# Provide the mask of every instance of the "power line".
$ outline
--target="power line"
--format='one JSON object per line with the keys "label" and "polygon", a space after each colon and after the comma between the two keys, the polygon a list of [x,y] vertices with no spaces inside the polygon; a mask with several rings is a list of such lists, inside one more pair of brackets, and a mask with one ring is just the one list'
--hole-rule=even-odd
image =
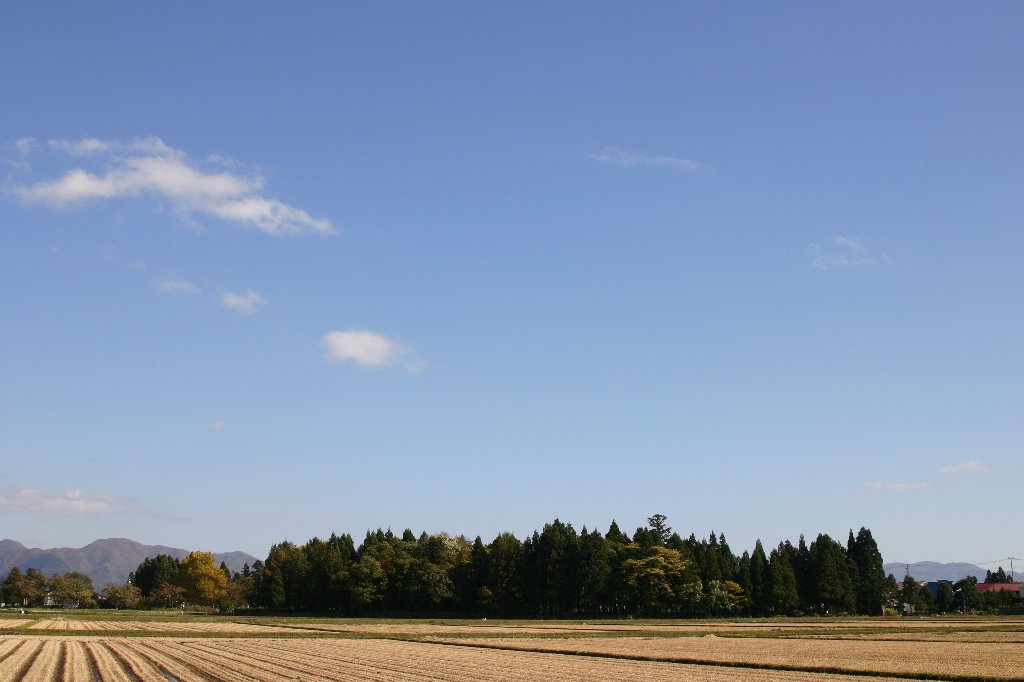
{"label": "power line", "polygon": [[998,564],[1007,561],[1016,560],[1020,560],[1019,558],[1011,557],[1003,558],[991,561],[983,562],[969,562],[975,565],[982,566],[987,565]]}

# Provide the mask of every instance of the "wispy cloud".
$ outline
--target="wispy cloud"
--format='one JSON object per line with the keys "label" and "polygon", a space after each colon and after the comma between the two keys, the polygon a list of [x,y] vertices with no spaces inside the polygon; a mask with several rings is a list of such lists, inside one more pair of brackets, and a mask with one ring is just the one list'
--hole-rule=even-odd
{"label": "wispy cloud", "polygon": [[890,263],[888,256],[883,253],[875,253],[871,251],[859,241],[845,236],[834,236],[826,246],[812,244],[808,247],[812,257],[812,266],[820,270],[827,270],[839,268],[874,267]]}
{"label": "wispy cloud", "polygon": [[926,482],[908,483],[901,482],[895,483],[886,483],[875,481],[867,481],[864,485],[867,489],[883,492],[904,492],[914,490],[921,490],[930,488],[930,484]]}
{"label": "wispy cloud", "polygon": [[36,142],[34,137],[22,137],[14,142],[14,147],[21,155],[27,155],[33,152],[36,147]]}
{"label": "wispy cloud", "polygon": [[943,466],[938,469],[938,473],[944,474],[980,473],[979,472],[989,471],[989,467],[980,460],[970,460],[960,464]]}
{"label": "wispy cloud", "polygon": [[155,285],[158,290],[164,293],[172,294],[179,293],[196,294],[200,293],[200,289],[190,282],[186,280],[176,279],[163,279],[155,281]]}
{"label": "wispy cloud", "polygon": [[242,294],[237,294],[228,292],[222,295],[222,304],[225,306],[246,314],[252,314],[261,306],[267,304],[268,301],[252,289],[248,289]]}
{"label": "wispy cloud", "polygon": [[212,433],[219,433],[224,431],[227,429],[227,425],[223,422],[220,421],[212,423],[208,426],[208,430]]}
{"label": "wispy cloud", "polygon": [[701,164],[693,159],[661,155],[652,155],[628,150],[612,146],[608,146],[598,150],[587,153],[586,158],[599,162],[608,163],[622,167],[631,168],[642,166],[653,166],[666,168],[679,171],[694,172],[701,168]]}
{"label": "wispy cloud", "polygon": [[[310,234],[329,235],[338,232],[327,218],[314,218],[306,211],[262,194],[265,182],[261,175],[240,175],[233,165],[218,157],[201,165],[191,160],[185,152],[169,146],[156,136],[125,142],[87,138],[75,140],[50,140],[47,147],[54,152],[81,161],[98,160],[104,165],[98,171],[74,166],[60,177],[30,185],[15,186],[13,191],[25,201],[60,208],[83,202],[149,195],[170,201],[186,223],[194,223],[193,214],[203,214],[256,229],[273,236]],[[31,152],[35,147],[25,142],[24,147]]]}
{"label": "wispy cloud", "polygon": [[423,362],[417,359],[412,349],[400,341],[370,330],[352,330],[350,331],[331,331],[322,337],[320,344],[324,351],[323,360],[333,363],[351,361],[360,366],[369,367],[384,368],[401,365],[410,371],[422,370]]}
{"label": "wispy cloud", "polygon": [[62,493],[53,493],[31,488],[8,488],[0,490],[0,512],[20,513],[37,516],[54,517],[79,517],[129,515],[149,515],[150,513],[138,507],[135,500],[127,497],[110,494],[89,495],[81,490],[69,490]]}

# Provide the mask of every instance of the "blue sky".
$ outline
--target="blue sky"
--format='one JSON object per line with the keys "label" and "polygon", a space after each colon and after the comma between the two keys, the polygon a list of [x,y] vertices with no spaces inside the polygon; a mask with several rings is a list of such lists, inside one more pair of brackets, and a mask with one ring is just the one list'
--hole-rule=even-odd
{"label": "blue sky", "polygon": [[985,561],[1022,552],[1016,530],[1023,465],[1024,293],[1024,93],[1020,3],[173,3],[39,3],[6,3],[0,11],[0,288],[0,534],[36,546],[81,545],[101,536],[264,556],[272,542],[382,527],[483,535],[530,531],[555,518],[605,530],[613,518],[630,531],[658,511],[683,533],[724,532],[734,549],[868,526],[887,560]]}

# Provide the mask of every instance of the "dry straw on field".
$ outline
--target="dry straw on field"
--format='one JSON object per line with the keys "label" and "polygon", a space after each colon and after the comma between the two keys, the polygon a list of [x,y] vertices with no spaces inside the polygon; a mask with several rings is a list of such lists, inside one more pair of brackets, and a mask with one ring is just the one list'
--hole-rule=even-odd
{"label": "dry straw on field", "polygon": [[0,640],[0,678],[61,682],[98,679],[107,682],[166,682],[169,678],[185,682],[282,682],[286,680],[339,680],[390,682],[433,680],[443,681],[479,680],[485,682],[579,680],[585,682],[616,680],[646,682],[676,682],[681,679],[696,682],[828,682],[845,678],[817,674],[636,661],[486,649],[389,640],[221,639],[101,638],[45,639],[26,637]]}
{"label": "dry straw on field", "polygon": [[163,621],[121,621],[117,620],[101,621],[94,621],[59,619],[49,619],[40,621],[29,626],[28,630],[67,631],[117,631],[207,633],[224,633],[255,634],[293,632],[298,630],[286,626],[274,625],[267,626],[227,622],[185,622]]}
{"label": "dry straw on field", "polygon": [[598,654],[641,659],[785,667],[793,669],[868,672],[882,674],[914,674],[926,676],[992,677],[1017,678],[1024,670],[1024,647],[1006,643],[860,641],[851,640],[821,639],[706,637],[663,638],[612,637],[565,639],[537,638],[457,640],[482,646],[500,646],[519,650]]}

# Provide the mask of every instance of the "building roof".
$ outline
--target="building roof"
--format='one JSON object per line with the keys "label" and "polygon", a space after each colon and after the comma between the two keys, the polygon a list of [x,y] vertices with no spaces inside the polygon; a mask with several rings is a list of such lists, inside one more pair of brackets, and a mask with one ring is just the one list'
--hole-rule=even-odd
{"label": "building roof", "polygon": [[1016,582],[1010,583],[979,583],[977,586],[977,591],[982,592],[1008,591],[1012,591],[1016,592],[1020,591],[1024,583]]}

